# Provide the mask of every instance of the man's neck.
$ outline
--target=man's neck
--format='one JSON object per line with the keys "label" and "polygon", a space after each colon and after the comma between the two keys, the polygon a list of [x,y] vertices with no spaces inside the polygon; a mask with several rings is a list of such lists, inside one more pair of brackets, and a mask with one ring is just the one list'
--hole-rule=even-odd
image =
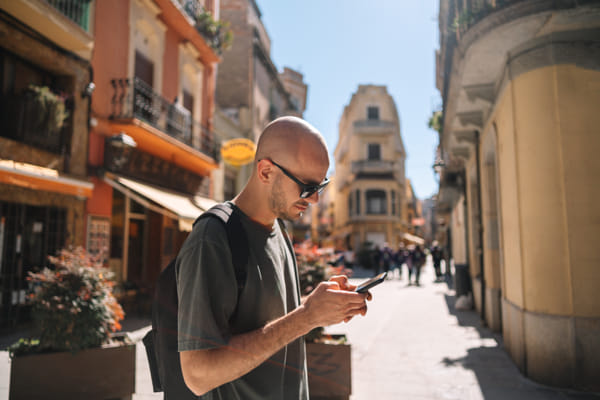
{"label": "man's neck", "polygon": [[275,221],[275,216],[270,211],[264,200],[259,196],[253,196],[251,192],[245,188],[232,201],[248,218],[270,230],[272,229]]}

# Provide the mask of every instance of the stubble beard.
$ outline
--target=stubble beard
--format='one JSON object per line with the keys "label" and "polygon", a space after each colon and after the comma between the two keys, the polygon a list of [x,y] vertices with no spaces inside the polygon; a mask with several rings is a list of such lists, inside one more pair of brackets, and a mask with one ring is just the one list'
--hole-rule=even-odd
{"label": "stubble beard", "polygon": [[274,183],[269,200],[270,206],[273,213],[279,218],[286,220],[293,221],[301,217],[303,213],[292,214],[286,204],[285,195],[281,188],[280,182],[278,178]]}

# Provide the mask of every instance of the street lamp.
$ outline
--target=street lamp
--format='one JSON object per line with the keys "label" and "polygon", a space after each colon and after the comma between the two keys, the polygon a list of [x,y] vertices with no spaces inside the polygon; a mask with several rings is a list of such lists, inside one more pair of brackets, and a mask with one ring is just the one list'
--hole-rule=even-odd
{"label": "street lamp", "polygon": [[106,139],[105,159],[106,167],[110,170],[116,172],[121,170],[127,162],[134,148],[138,146],[133,138],[121,131],[120,133],[112,136]]}
{"label": "street lamp", "polygon": [[441,174],[445,166],[445,163],[443,159],[439,158],[438,157],[432,166],[433,169],[438,182],[438,184],[441,176]]}

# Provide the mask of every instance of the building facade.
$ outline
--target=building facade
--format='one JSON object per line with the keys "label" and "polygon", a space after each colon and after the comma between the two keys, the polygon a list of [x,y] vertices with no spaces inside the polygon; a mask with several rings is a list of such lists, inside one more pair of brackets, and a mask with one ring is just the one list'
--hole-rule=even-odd
{"label": "building facade", "polygon": [[334,153],[335,161],[335,185],[336,197],[333,236],[342,241],[343,247],[357,250],[366,242],[379,245],[386,243],[395,248],[407,230],[406,211],[406,184],[404,164],[406,156],[400,132],[400,123],[395,104],[385,86],[360,85],[345,108],[339,123],[339,139]]}
{"label": "building facade", "polygon": [[215,72],[220,49],[211,46],[196,18],[199,13],[209,11],[218,19],[218,0],[103,0],[96,3],[96,43],[92,60],[96,89],[92,103],[92,124],[89,149],[89,169],[95,190],[86,205],[87,238],[88,252],[107,251],[107,261],[124,288],[135,293],[151,293],[159,273],[176,254],[196,218],[213,204],[210,174],[218,165],[218,140],[213,131]]}
{"label": "building facade", "polygon": [[445,164],[440,180],[437,210],[446,220],[448,244],[455,262],[469,266],[476,306],[487,324],[494,330],[502,332],[505,346],[515,363],[526,376],[545,384],[598,391],[600,371],[600,299],[596,294],[600,286],[600,256],[595,250],[596,237],[600,237],[600,209],[597,205],[600,140],[596,127],[600,122],[600,2],[511,1],[472,1],[440,0],[440,48],[437,54],[437,86],[443,97],[443,123],[439,152]]}
{"label": "building facade", "polygon": [[87,180],[86,160],[88,137],[88,125],[92,75],[90,67],[94,38],[92,33],[93,15],[93,2],[22,0],[1,0],[0,6],[0,329],[13,327],[23,319],[27,319],[25,301],[27,272],[49,265],[46,257],[69,245],[83,245],[85,229],[84,219],[86,199],[92,196],[93,184]]}
{"label": "building facade", "polygon": [[[288,68],[279,73],[270,56],[271,40],[262,22],[260,9],[254,0],[220,0],[220,15],[223,20],[228,22],[233,33],[233,42],[230,50],[224,53],[218,68],[216,92],[216,103],[222,113],[230,122],[221,121],[226,132],[232,133],[232,126],[236,126],[240,137],[249,139],[256,143],[264,127],[275,118],[285,115],[291,115],[302,117],[306,103],[307,87],[304,83],[302,74]],[[251,163],[243,167],[235,167],[224,165],[224,170],[221,174],[228,182],[224,183],[224,187],[236,187],[235,195],[242,189],[250,175]]]}

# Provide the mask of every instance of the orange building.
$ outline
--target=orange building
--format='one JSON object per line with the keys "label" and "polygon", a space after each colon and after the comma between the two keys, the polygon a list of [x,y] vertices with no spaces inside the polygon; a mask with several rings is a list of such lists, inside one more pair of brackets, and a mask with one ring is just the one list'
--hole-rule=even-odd
{"label": "orange building", "polygon": [[92,58],[94,81],[96,86],[91,107],[91,129],[89,141],[89,171],[95,188],[86,208],[88,251],[98,252],[108,249],[107,260],[120,282],[139,293],[151,289],[160,271],[177,252],[197,216],[213,204],[209,175],[217,166],[217,141],[212,132],[216,65],[219,61],[220,49],[203,35],[196,16],[205,11],[218,13],[218,0],[104,0],[96,2],[95,19],[95,46]]}

